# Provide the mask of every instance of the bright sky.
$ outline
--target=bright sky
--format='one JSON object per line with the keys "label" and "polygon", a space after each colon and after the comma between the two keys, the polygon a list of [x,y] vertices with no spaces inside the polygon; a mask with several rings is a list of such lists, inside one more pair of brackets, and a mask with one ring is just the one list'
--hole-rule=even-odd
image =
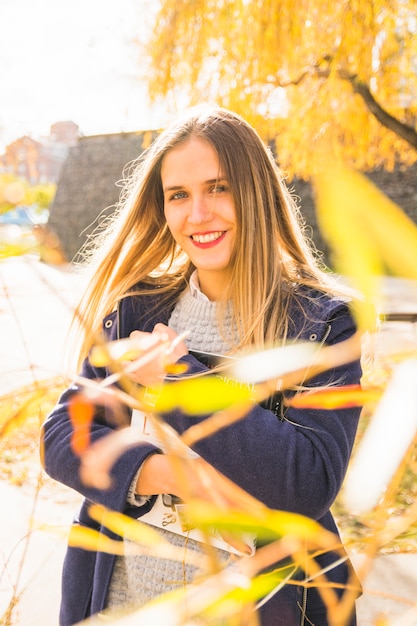
{"label": "bright sky", "polygon": [[138,51],[133,41],[149,31],[154,11],[158,4],[156,0],[0,0],[0,153],[6,144],[26,134],[36,138],[48,136],[51,124],[57,121],[71,120],[78,124],[83,135],[159,128],[165,124],[165,115],[146,104],[146,90],[139,76],[141,67]]}

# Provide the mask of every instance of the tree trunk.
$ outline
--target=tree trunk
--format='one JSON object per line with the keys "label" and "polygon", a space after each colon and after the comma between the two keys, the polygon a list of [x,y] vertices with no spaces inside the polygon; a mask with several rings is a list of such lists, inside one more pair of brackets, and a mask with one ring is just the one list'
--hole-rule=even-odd
{"label": "tree trunk", "polygon": [[417,150],[417,132],[411,127],[401,122],[386,111],[379,105],[371,93],[369,87],[364,83],[354,78],[350,78],[349,80],[355,93],[358,93],[362,98],[368,109],[381,124],[399,136]]}

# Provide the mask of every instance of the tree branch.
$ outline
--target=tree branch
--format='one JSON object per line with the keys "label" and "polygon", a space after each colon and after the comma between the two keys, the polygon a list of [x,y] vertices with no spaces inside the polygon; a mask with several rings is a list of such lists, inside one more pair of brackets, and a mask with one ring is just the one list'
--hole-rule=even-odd
{"label": "tree branch", "polygon": [[[357,76],[345,73],[340,71],[339,76],[342,80],[346,80],[351,84],[353,91],[360,96],[371,114],[377,119],[379,123],[396,134],[403,139],[412,147],[417,150],[417,131],[412,127],[402,122],[389,113],[376,101],[367,84],[357,78]],[[330,71],[329,65],[333,59],[330,56],[326,55],[314,66],[304,69],[296,79],[283,82],[279,82],[279,86],[286,87],[292,85],[296,86],[301,84],[307,76],[311,76],[313,73],[322,78],[328,78]]]}
{"label": "tree branch", "polygon": [[348,77],[347,79],[351,84],[354,92],[359,94],[369,110],[379,122],[379,123],[398,135],[417,150],[417,134],[416,130],[396,118],[383,109],[375,99],[367,85],[355,77]]}

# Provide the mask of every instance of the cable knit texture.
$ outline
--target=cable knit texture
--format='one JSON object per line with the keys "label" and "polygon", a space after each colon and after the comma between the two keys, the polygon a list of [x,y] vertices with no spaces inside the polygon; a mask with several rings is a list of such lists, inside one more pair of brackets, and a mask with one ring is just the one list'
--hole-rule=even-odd
{"label": "cable knit texture", "polygon": [[[190,289],[186,289],[180,298],[174,309],[168,325],[180,334],[190,329],[191,333],[184,339],[188,348],[218,354],[224,354],[230,351],[232,345],[236,343],[237,335],[237,329],[232,317],[232,305],[228,303],[225,311],[224,322],[220,328],[218,317],[218,304],[198,295],[192,294]],[[225,335],[223,338],[221,331]]]}
{"label": "cable knit texture", "polygon": [[[187,561],[187,551],[200,552],[203,560],[204,547],[198,542],[162,529],[155,529],[163,538],[183,550],[184,558],[181,562],[145,555],[134,555],[117,557],[109,590],[108,601],[108,608],[117,609],[118,607],[131,605],[137,607],[153,598],[157,595],[191,583],[197,569]],[[173,311],[168,324],[179,334],[192,329],[191,333],[184,339],[188,348],[218,354],[223,354],[229,351],[237,334],[236,328],[233,322],[231,305],[226,307],[224,324],[222,326],[226,338],[221,337],[216,302],[209,301],[199,289],[198,284],[194,278],[193,285],[182,294]],[[138,505],[145,504],[149,498],[137,496],[134,492],[140,468],[129,489],[128,502]],[[226,561],[229,557],[229,553],[216,549],[215,551],[220,561]],[[125,547],[129,543],[125,541]]]}

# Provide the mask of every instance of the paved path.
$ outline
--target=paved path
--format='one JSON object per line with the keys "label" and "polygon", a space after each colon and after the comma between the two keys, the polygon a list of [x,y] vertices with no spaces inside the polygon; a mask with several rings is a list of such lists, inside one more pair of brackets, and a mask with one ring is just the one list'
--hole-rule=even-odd
{"label": "paved path", "polygon": [[34,379],[42,380],[68,371],[72,365],[65,352],[66,340],[74,302],[81,285],[81,278],[64,270],[54,269],[34,260],[19,258],[0,261],[0,395],[22,385],[33,383]]}
{"label": "paved path", "polygon": [[[80,497],[44,476],[46,482],[36,500],[36,482],[41,470],[39,462],[34,460],[34,474],[25,486],[17,488],[0,482],[0,500],[2,504],[0,519],[0,619],[14,595],[19,595],[18,609],[14,611],[14,624],[25,626],[57,626],[57,615],[60,593],[60,571],[68,527]],[[16,258],[0,262],[0,396],[12,392],[15,388],[64,373],[72,374],[73,365],[66,355],[65,343],[76,295],[81,285],[81,278],[62,269],[55,269],[30,258]]]}
{"label": "paved path", "polygon": [[51,486],[41,489],[39,498],[35,499],[35,489],[26,487],[15,487],[2,483],[0,487],[0,499],[2,503],[2,514],[0,518],[0,622],[12,598],[17,598],[17,605],[13,612],[13,626],[57,626],[60,595],[60,576],[68,529],[80,497],[67,489],[64,497],[64,492]]}
{"label": "paved path", "polygon": [[[60,593],[60,575],[67,531],[80,496],[47,479],[36,500],[35,480],[29,486],[17,488],[0,482],[0,500],[2,504],[0,519],[0,617],[11,599],[16,592],[20,598],[12,626],[57,626],[57,615]],[[71,312],[71,306],[81,281],[73,275],[46,266],[35,261],[29,262],[18,259],[0,263],[0,395],[22,384],[66,371],[62,358],[64,341]],[[386,626],[417,626],[417,554],[400,554],[376,557],[369,573],[363,580],[364,595],[358,602],[359,626],[376,626],[378,616],[385,615],[389,621],[377,623]],[[355,555],[354,559],[359,573],[363,564],[363,555]],[[29,532],[29,544],[25,543]]]}
{"label": "paved path", "polygon": [[[359,626],[376,626],[378,617],[386,616],[387,622],[378,622],[378,626],[417,626],[417,553],[412,554],[397,554],[381,555],[372,560],[370,572],[365,576],[361,577],[361,581],[364,587],[364,593],[357,603]],[[364,555],[351,555],[359,575],[365,560]]]}

